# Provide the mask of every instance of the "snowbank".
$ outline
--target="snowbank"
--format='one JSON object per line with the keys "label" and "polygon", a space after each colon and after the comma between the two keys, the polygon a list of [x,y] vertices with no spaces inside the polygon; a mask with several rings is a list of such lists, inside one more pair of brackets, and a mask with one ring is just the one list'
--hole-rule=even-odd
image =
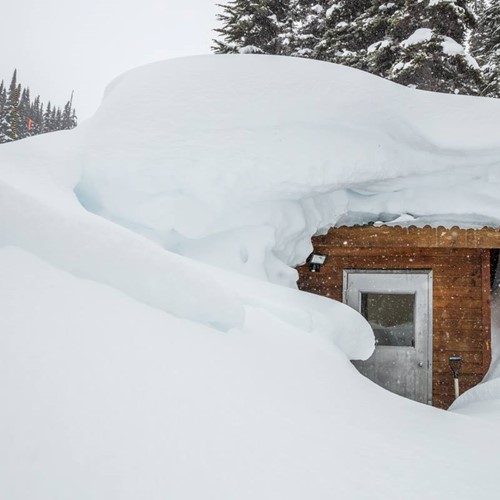
{"label": "snowbank", "polygon": [[306,259],[312,233],[344,220],[404,220],[419,223],[432,214],[441,221],[467,217],[471,225],[497,219],[499,147],[496,140],[500,111],[496,101],[414,92],[353,70],[311,61],[255,56],[217,56],[174,60],[144,67],[121,76],[109,87],[98,115],[74,131],[42,136],[0,147],[0,399],[6,403],[0,414],[0,497],[49,499],[172,498],[256,499],[407,498],[495,498],[500,436],[497,425],[420,405],[387,392],[360,376],[347,359],[367,358],[373,350],[373,334],[363,318],[344,305],[279,284],[294,285],[295,272],[289,267]]}
{"label": "snowbank", "polygon": [[236,55],[183,58],[145,66],[122,75],[108,87],[102,106],[85,127],[85,154],[82,160],[83,176],[76,193],[86,208],[150,238],[166,249],[221,267],[277,283],[293,285],[297,275],[289,268],[303,262],[310,251],[310,236],[331,224],[387,220],[409,213],[414,224],[453,224],[458,220],[468,220],[470,226],[498,223],[500,145],[496,134],[500,126],[500,103],[496,100],[418,92],[355,70],[327,63],[286,58]]}
{"label": "snowbank", "polygon": [[494,498],[497,492],[497,452],[500,442],[497,427],[407,401],[385,391],[360,376],[340,351],[327,341],[290,326],[260,308],[248,307],[245,328],[225,334],[145,305],[108,286],[74,277],[17,248],[2,248],[0,254],[0,397],[5,403],[0,414],[0,497],[6,499],[71,500],[107,499],[272,499],[418,499],[425,491],[425,498]]}

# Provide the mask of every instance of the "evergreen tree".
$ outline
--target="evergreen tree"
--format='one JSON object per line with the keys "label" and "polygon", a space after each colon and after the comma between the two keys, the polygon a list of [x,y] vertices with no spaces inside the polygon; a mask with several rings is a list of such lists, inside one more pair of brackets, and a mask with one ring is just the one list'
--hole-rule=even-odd
{"label": "evergreen tree", "polygon": [[484,12],[489,5],[489,4],[488,0],[472,0],[471,7],[470,5],[471,10],[475,15],[476,17],[480,17]]}
{"label": "evergreen tree", "polygon": [[[251,52],[300,56],[314,58],[346,65],[367,71],[403,84],[433,91],[478,94],[484,85],[478,63],[466,51],[466,39],[475,22],[474,12],[482,12],[488,0],[470,0],[342,0],[230,0],[219,17],[224,26],[216,32],[222,35],[222,40],[215,41],[214,50],[219,53]],[[499,63],[495,60],[497,48],[483,48],[492,58],[487,61],[482,57],[492,80]],[[497,92],[495,80],[487,85],[489,94]],[[491,27],[495,25],[496,19],[487,21]],[[494,47],[497,42],[489,33]]]}
{"label": "evergreen tree", "polygon": [[222,27],[214,30],[220,35],[219,39],[214,40],[213,50],[217,53],[223,54],[232,53],[251,53],[286,54],[287,49],[282,40],[282,34],[289,15],[290,0],[231,0],[225,5],[219,5],[224,11],[217,15],[217,19],[222,23]]}
{"label": "evergreen tree", "polygon": [[472,53],[476,58],[483,72],[483,85],[481,89],[481,94],[486,96],[495,97],[500,97],[500,3],[495,2],[490,7],[486,7],[478,12],[478,22],[472,34],[470,44]]}
{"label": "evergreen tree", "polygon": [[49,130],[50,132],[57,131],[57,126],[56,107],[54,106],[53,105],[52,110],[49,119]]}
{"label": "evergreen tree", "polygon": [[9,142],[17,139],[18,102],[19,94],[19,88],[17,84],[17,70],[15,70],[8,90],[2,112],[2,116],[0,120],[0,143]]}
{"label": "evergreen tree", "polygon": [[7,95],[3,79],[0,83],[0,113],[2,111],[6,101]]}
{"label": "evergreen tree", "polygon": [[43,105],[40,101],[40,97],[38,95],[34,101],[31,107],[30,118],[33,121],[30,123],[31,127],[31,135],[37,135],[42,133],[43,129]]}
{"label": "evergreen tree", "polygon": [[21,90],[21,97],[19,102],[18,115],[19,116],[18,123],[18,139],[29,137],[31,135],[28,122],[30,114],[31,105],[30,98],[30,93],[29,88]]}
{"label": "evergreen tree", "polygon": [[43,126],[42,133],[47,133],[53,131],[52,110],[51,106],[51,102],[49,101],[46,107],[45,111],[43,115]]}
{"label": "evergreen tree", "polygon": [[382,38],[381,33],[374,37],[370,30],[365,30],[365,23],[374,7],[379,2],[370,0],[332,0],[329,7],[326,11],[326,29],[321,41],[315,46],[314,57],[320,59],[361,69],[366,69],[366,56],[368,47]]}
{"label": "evergreen tree", "polygon": [[54,129],[57,130],[61,130],[63,129],[62,124],[62,113],[60,108],[58,107],[55,113],[54,120]]}
{"label": "evergreen tree", "polygon": [[75,127],[77,122],[75,111],[72,104],[73,98],[73,93],[72,91],[71,98],[65,105],[62,114],[62,129],[67,130],[71,129]]}
{"label": "evergreen tree", "polygon": [[389,32],[396,54],[396,60],[386,76],[392,80],[405,85],[411,85],[421,89],[441,92],[477,95],[480,91],[482,79],[478,65],[465,49],[467,31],[474,25],[474,18],[466,0],[422,0],[418,2],[406,0],[403,7],[392,20]]}
{"label": "evergreen tree", "polygon": [[288,55],[302,57],[314,57],[314,50],[317,45],[323,38],[326,27],[326,12],[331,0],[290,0],[288,16],[286,22],[283,26],[281,35],[279,35],[282,41],[283,52]]}

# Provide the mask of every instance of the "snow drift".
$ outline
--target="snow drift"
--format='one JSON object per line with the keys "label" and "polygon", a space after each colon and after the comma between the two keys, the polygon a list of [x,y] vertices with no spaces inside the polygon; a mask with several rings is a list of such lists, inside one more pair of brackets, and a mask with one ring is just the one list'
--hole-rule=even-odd
{"label": "snow drift", "polygon": [[422,498],[493,498],[497,492],[499,425],[427,407],[392,395],[360,376],[347,359],[369,357],[373,348],[373,336],[365,320],[344,305],[294,289],[294,263],[303,262],[310,250],[310,235],[344,220],[450,220],[467,217],[471,225],[497,220],[499,147],[494,136],[500,122],[500,108],[497,101],[439,95],[409,90],[354,70],[312,61],[256,56],[216,56],[174,60],[143,67],[123,75],[110,85],[97,116],[75,130],[3,145],[0,152],[0,399],[7,403],[0,415],[0,497],[12,499],[208,498],[225,499]]}
{"label": "snow drift", "polygon": [[81,201],[90,210],[131,229],[177,253],[263,279],[290,285],[297,279],[290,268],[304,261],[311,249],[310,236],[333,224],[397,219],[403,213],[412,224],[468,222],[470,226],[498,223],[500,147],[497,132],[500,126],[500,102],[490,99],[434,94],[405,88],[365,73],[332,64],[286,58],[247,55],[185,58],[149,65],[122,75],[109,86],[102,105],[93,119],[85,125],[86,141],[82,179],[76,191]]}

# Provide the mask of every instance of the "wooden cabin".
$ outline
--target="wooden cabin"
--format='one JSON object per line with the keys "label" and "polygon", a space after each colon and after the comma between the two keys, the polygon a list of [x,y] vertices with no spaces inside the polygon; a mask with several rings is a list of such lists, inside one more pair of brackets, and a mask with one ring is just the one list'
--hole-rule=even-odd
{"label": "wooden cabin", "polygon": [[463,361],[460,377],[460,391],[464,392],[480,382],[489,368],[491,356],[490,295],[500,247],[500,231],[491,228],[475,229],[417,227],[361,226],[332,228],[327,234],[313,238],[314,253],[326,255],[326,260],[323,266],[302,265],[298,268],[300,289],[342,301],[360,311],[370,323],[375,333],[376,347],[374,355],[367,361],[354,363],[362,373],[380,385],[400,395],[441,408],[448,408],[454,399],[454,380],[449,364],[449,356],[461,356]]}

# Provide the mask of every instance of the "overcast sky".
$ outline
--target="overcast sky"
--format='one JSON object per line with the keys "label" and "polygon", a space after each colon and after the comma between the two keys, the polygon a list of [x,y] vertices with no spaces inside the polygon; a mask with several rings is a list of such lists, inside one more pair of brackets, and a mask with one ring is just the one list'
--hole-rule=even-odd
{"label": "overcast sky", "polygon": [[68,100],[74,88],[75,94],[74,102],[80,121],[92,115],[100,103],[104,87],[117,75],[129,69],[146,63],[179,56],[209,53],[213,34],[212,29],[216,27],[216,0],[0,0],[1,21],[0,26],[0,78],[9,83],[14,68],[18,69],[19,82],[30,87],[32,95],[40,94],[43,103],[51,101],[61,106]]}

